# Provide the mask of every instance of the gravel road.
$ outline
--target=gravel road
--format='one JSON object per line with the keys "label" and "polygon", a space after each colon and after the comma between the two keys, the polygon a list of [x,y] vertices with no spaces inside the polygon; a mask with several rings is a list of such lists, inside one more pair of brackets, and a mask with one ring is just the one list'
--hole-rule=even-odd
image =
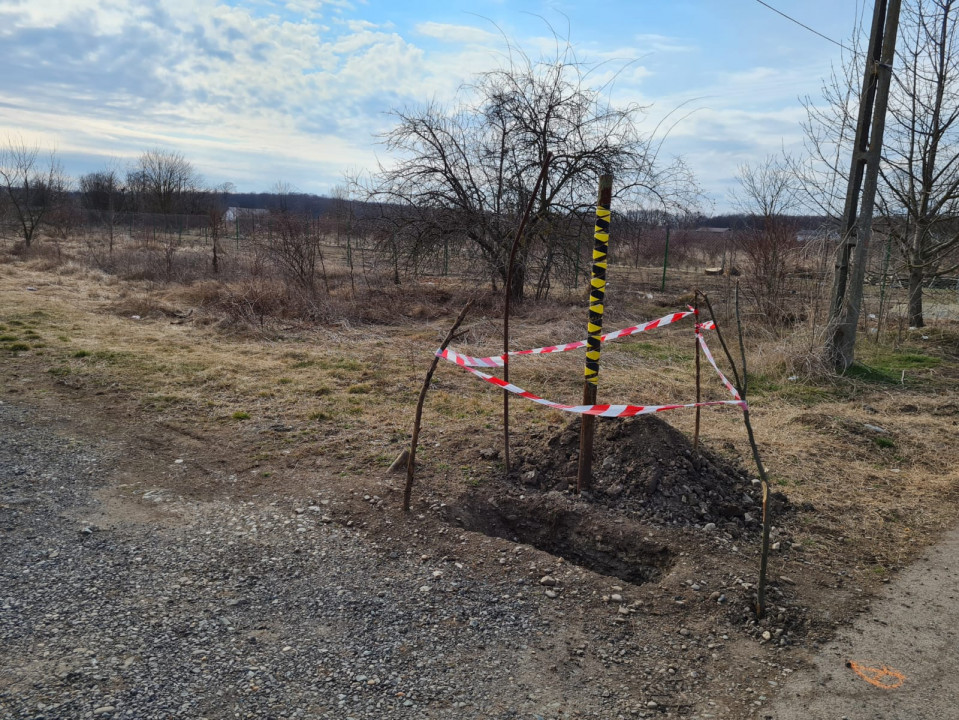
{"label": "gravel road", "polygon": [[323,501],[302,508],[189,502],[160,493],[142,493],[130,508],[95,497],[114,460],[111,448],[72,440],[33,422],[29,412],[4,403],[0,408],[0,669],[0,718],[359,718],[567,716],[560,705],[537,700],[542,683],[515,676],[515,658],[536,653],[533,645],[551,633],[550,623],[531,613],[520,586],[496,588],[472,580],[453,562],[434,562],[369,546],[351,529],[326,522]]}
{"label": "gravel road", "polygon": [[[162,481],[189,466],[172,447],[156,444],[136,464],[129,461],[139,451],[104,432],[74,434],[68,408],[0,405],[0,719],[158,718],[526,718],[530,719],[668,717],[731,717],[697,691],[708,676],[701,668],[724,646],[715,629],[634,628],[634,606],[613,605],[597,620],[577,614],[578,602],[563,602],[577,577],[596,591],[631,591],[532,548],[437,527],[421,517],[402,518],[404,543],[372,539],[354,526],[337,495],[251,500],[184,498]],[[388,528],[390,515],[375,496],[366,499]],[[543,568],[553,568],[560,586],[541,587]],[[444,532],[444,556],[424,555],[437,546],[432,532]],[[675,588],[655,590],[672,601]],[[689,655],[683,666],[670,660],[678,654]]]}

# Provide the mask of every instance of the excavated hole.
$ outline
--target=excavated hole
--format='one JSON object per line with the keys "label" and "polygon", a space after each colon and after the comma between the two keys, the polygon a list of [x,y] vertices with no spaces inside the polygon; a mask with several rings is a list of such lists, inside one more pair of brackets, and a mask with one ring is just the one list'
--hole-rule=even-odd
{"label": "excavated hole", "polygon": [[448,508],[448,520],[464,529],[532,546],[602,575],[614,577],[633,584],[641,584],[658,578],[673,564],[672,552],[664,545],[644,539],[641,525],[624,517],[613,517],[557,492],[531,497],[510,494],[495,498],[483,495],[470,495]]}

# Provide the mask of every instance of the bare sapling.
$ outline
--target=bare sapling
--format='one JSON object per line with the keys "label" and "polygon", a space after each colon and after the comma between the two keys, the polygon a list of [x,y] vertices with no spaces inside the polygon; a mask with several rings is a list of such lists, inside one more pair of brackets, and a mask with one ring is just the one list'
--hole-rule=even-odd
{"label": "bare sapling", "polygon": [[[503,377],[504,381],[509,382],[509,333],[510,303],[513,285],[514,268],[518,249],[522,241],[523,235],[541,186],[547,173],[552,153],[547,151],[542,164],[541,169],[518,227],[516,235],[512,244],[508,260],[507,273],[504,289],[504,328],[503,332],[504,344],[504,373]],[[506,474],[510,472],[509,407],[509,391],[504,388],[503,395],[504,460]]]}
{"label": "bare sapling", "polygon": [[740,372],[726,343],[707,295],[702,294],[702,298],[709,310],[720,343],[731,369],[742,403],[741,407],[748,440],[761,482],[762,500],[762,535],[760,569],[755,610],[758,619],[765,617],[766,607],[766,594],[771,516],[769,498],[769,482],[767,473],[761,458],[750,419],[748,400],[748,385],[746,357],[739,303],[739,286],[737,282],[735,298],[735,309],[740,355]]}
{"label": "bare sapling", "polygon": [[439,354],[446,349],[455,336],[456,332],[468,313],[473,301],[471,299],[462,309],[443,341],[438,352],[434,357],[424,380],[418,399],[415,414],[411,443],[408,454],[407,465],[407,476],[402,507],[405,512],[409,512],[414,477],[416,453],[423,409],[426,395],[439,360]]}

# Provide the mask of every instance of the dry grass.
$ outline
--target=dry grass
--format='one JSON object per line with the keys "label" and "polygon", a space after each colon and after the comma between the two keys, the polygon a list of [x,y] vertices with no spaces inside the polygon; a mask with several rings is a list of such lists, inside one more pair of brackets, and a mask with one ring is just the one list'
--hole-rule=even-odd
{"label": "dry grass", "polygon": [[[231,437],[243,447],[252,466],[283,468],[305,463],[333,473],[382,473],[406,442],[418,387],[441,336],[469,295],[481,300],[456,348],[471,354],[499,354],[502,323],[498,298],[444,281],[396,286],[387,282],[359,287],[356,296],[341,285],[311,323],[276,310],[284,291],[270,280],[199,281],[184,286],[117,279],[100,271],[9,257],[0,267],[0,332],[8,382],[41,390],[48,383],[61,383],[92,399],[105,392],[117,410],[182,426],[208,437]],[[750,361],[750,397],[757,435],[777,488],[808,509],[787,520],[806,546],[828,563],[845,556],[866,575],[902,563],[956,519],[959,455],[953,443],[959,418],[959,328],[955,319],[943,319],[924,331],[887,331],[876,344],[867,335],[858,353],[869,367],[854,377],[835,379],[823,371],[814,328],[805,325],[782,332],[763,330],[747,338]],[[476,450],[500,445],[501,393],[452,366],[438,371],[426,406],[420,476],[424,482],[467,483],[492,472]],[[600,401],[657,404],[694,400],[694,349],[691,325],[684,323],[612,343],[604,349],[600,379]],[[584,322],[579,297],[561,297],[547,304],[522,306],[512,323],[512,348],[532,347],[582,338]],[[533,392],[561,402],[577,402],[582,393],[582,354],[520,358],[511,365],[511,381]],[[691,297],[681,285],[666,293],[622,292],[609,308],[607,327],[614,330],[678,310]],[[703,442],[727,454],[746,457],[744,430],[736,409],[706,409],[703,413]],[[516,398],[511,402],[513,435],[520,446],[528,433],[567,422],[567,417]],[[726,399],[726,392],[704,362],[704,399]],[[680,410],[666,416],[669,422],[690,433],[694,414]],[[715,355],[722,361],[718,342],[709,338]]]}

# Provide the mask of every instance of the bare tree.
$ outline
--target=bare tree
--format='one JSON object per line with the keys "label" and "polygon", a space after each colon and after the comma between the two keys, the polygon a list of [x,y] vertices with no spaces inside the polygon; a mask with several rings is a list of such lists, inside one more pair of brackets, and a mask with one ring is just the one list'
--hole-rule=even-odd
{"label": "bare tree", "polygon": [[[954,255],[959,245],[959,54],[955,37],[959,6],[956,0],[908,0],[901,6],[894,80],[890,92],[878,191],[877,209],[884,228],[893,238],[910,285],[908,315],[910,325],[923,326],[922,287],[930,278],[955,272],[959,265]],[[814,209],[837,219],[842,216],[849,154],[852,150],[858,100],[858,79],[863,75],[861,37],[857,34],[850,41],[854,50],[823,85],[823,103],[806,100],[807,119],[804,125],[808,155],[805,162],[794,165],[807,191],[805,199]]]}
{"label": "bare tree", "polygon": [[801,318],[802,309],[789,302],[788,274],[799,251],[796,222],[787,215],[797,207],[799,190],[798,181],[789,159],[768,156],[760,163],[753,165],[747,163],[740,166],[738,178],[739,189],[733,192],[734,202],[747,219],[747,226],[735,232],[735,241],[749,265],[745,285],[746,291],[764,319],[775,324],[791,323]]}
{"label": "bare tree", "polygon": [[116,219],[118,213],[122,210],[125,191],[118,172],[114,169],[106,169],[86,174],[80,177],[79,184],[81,206],[88,212],[95,214],[100,223],[106,226],[108,235],[109,251],[112,256],[114,246]]}
{"label": "bare tree", "polygon": [[304,293],[312,300],[317,296],[316,278],[317,268],[321,269],[326,292],[330,290],[320,240],[319,224],[307,212],[295,212],[291,207],[296,191],[294,186],[284,181],[277,181],[273,186],[272,191],[275,197],[276,206],[271,209],[269,217],[269,231],[264,242],[266,252],[279,268],[288,283]]}
{"label": "bare tree", "polygon": [[209,233],[211,244],[211,266],[214,274],[219,274],[220,268],[220,238],[224,233],[226,225],[225,216],[227,208],[227,198],[235,189],[234,183],[226,182],[208,191],[207,196],[207,213]]}
{"label": "bare tree", "polygon": [[881,206],[891,233],[898,245],[908,273],[908,324],[919,327],[924,324],[922,298],[923,282],[930,277],[955,272],[959,263],[948,255],[959,246],[959,79],[959,56],[955,30],[959,21],[959,4],[953,0],[916,0],[905,4],[901,29],[900,69],[889,107],[888,134],[882,170]]}
{"label": "bare tree", "polygon": [[738,209],[748,216],[757,216],[763,218],[786,215],[794,211],[800,203],[799,193],[800,184],[789,158],[769,155],[761,162],[754,165],[747,163],[740,165],[737,180],[740,188],[732,192],[734,203]]}
{"label": "bare tree", "polygon": [[127,184],[131,192],[138,198],[142,210],[166,214],[184,211],[190,202],[198,195],[202,182],[201,177],[180,152],[157,149],[152,149],[141,154],[127,175]]}
{"label": "bare tree", "polygon": [[333,232],[337,245],[345,244],[346,260],[350,275],[351,291],[355,296],[355,257],[355,238],[357,227],[357,220],[353,201],[348,187],[342,186],[333,187],[332,195],[334,202],[328,215],[333,225]]}
{"label": "bare tree", "polygon": [[607,87],[590,87],[587,80],[591,67],[579,62],[568,45],[551,58],[535,61],[512,47],[505,67],[479,75],[473,84],[462,87],[458,100],[450,108],[435,104],[393,112],[397,125],[384,138],[387,149],[399,159],[394,165],[382,165],[365,186],[367,197],[393,207],[389,218],[395,225],[390,237],[403,239],[408,251],[418,253],[439,252],[445,239],[464,240],[479,252],[493,281],[506,282],[507,262],[518,218],[528,204],[534,182],[548,150],[553,153],[548,175],[535,200],[534,209],[520,243],[510,291],[512,298],[521,300],[536,252],[541,272],[549,273],[559,257],[577,258],[584,225],[593,226],[587,210],[594,204],[598,176],[612,173],[617,179],[618,206],[625,206],[624,198],[644,190],[660,192],[664,197],[677,198],[694,186],[681,163],[660,170],[656,161],[658,146],[637,130],[642,108],[635,105],[614,108],[603,98]]}
{"label": "bare tree", "polygon": [[40,228],[52,213],[57,205],[62,202],[68,189],[68,180],[55,153],[51,152],[47,163],[40,163],[40,148],[36,145],[30,145],[21,139],[8,139],[6,147],[0,149],[0,179],[3,185],[2,191],[18,227],[19,233],[26,247],[30,247],[35,239]]}

